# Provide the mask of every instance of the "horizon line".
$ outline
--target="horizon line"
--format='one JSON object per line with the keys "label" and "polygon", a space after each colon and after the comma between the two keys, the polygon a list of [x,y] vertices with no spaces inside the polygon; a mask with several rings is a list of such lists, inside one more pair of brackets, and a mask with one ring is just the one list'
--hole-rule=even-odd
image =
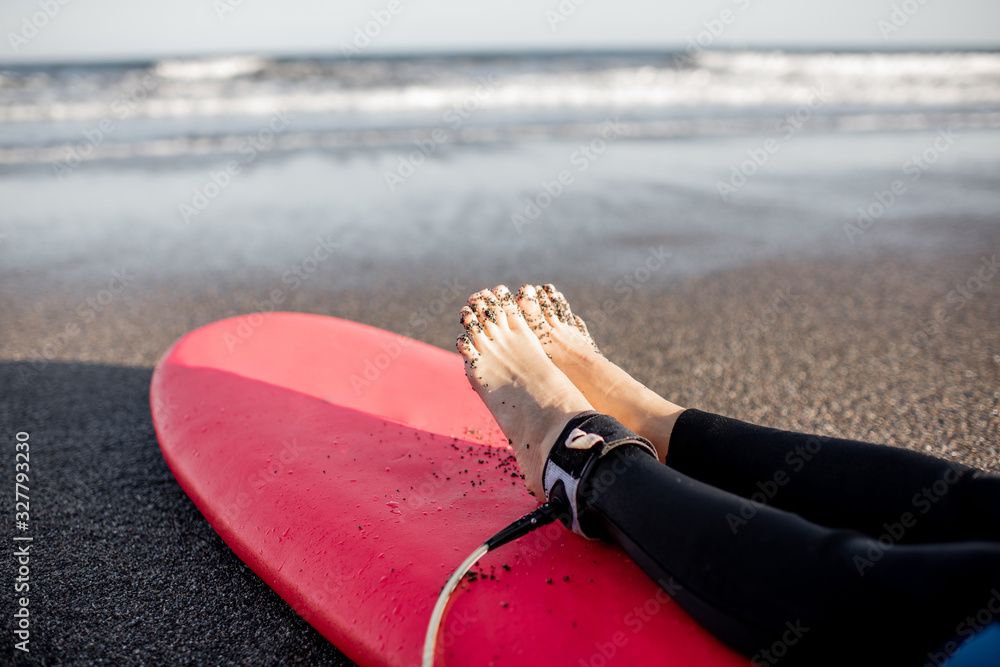
{"label": "horizon line", "polygon": [[[667,56],[686,53],[690,50],[687,45],[672,46],[626,47],[553,47],[435,50],[389,50],[348,56],[337,51],[302,51],[280,50],[200,52],[181,52],[174,54],[142,54],[68,57],[64,56],[29,59],[22,58],[10,59],[0,56],[0,67],[85,66],[145,64],[167,60],[197,60],[252,57],[274,60],[322,60],[335,61],[422,60],[462,58],[484,59],[510,57],[528,58],[578,56]],[[838,54],[866,54],[995,53],[1000,52],[1000,44],[972,46],[912,45],[851,46],[753,45],[703,47],[698,52],[726,53],[747,52],[772,52],[807,54],[829,53]]]}

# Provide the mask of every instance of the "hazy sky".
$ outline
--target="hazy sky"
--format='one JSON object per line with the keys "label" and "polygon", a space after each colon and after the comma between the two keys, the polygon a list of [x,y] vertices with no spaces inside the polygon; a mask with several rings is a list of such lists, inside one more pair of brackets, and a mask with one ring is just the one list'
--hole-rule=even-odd
{"label": "hazy sky", "polygon": [[678,47],[697,39],[710,46],[814,46],[896,48],[903,47],[1000,46],[1000,0],[709,0],[702,2],[663,0],[352,0],[1,0],[0,21],[4,38],[0,50],[0,61],[74,60],[224,53],[340,53],[377,15],[385,25],[370,23],[371,43],[359,40],[360,51],[367,53],[531,49]]}

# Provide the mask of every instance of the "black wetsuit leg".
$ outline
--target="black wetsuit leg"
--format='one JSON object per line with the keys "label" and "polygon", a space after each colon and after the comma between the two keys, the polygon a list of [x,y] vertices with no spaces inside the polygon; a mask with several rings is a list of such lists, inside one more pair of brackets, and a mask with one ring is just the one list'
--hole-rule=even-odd
{"label": "black wetsuit leg", "polygon": [[[644,570],[674,595],[679,604],[712,633],[761,664],[879,664],[922,665],[930,653],[961,631],[962,620],[982,607],[1000,585],[1000,542],[987,538],[994,528],[975,527],[970,537],[954,536],[944,516],[953,512],[963,529],[970,522],[960,515],[976,499],[967,497],[945,513],[938,509],[901,521],[904,512],[913,511],[909,486],[888,482],[885,495],[868,491],[882,517],[899,520],[903,535],[897,540],[880,539],[845,526],[854,513],[877,532],[881,527],[863,514],[863,504],[853,498],[847,515],[823,508],[845,495],[834,481],[808,491],[788,481],[781,486],[785,506],[802,498],[810,510],[835,519],[829,527],[788,510],[762,504],[741,524],[728,518],[742,515],[748,498],[711,485],[657,461],[637,448],[625,446],[612,451],[593,469],[594,490],[588,502],[609,537],[623,546]],[[758,471],[773,474],[776,465],[787,465],[783,454],[810,436],[789,433],[783,451],[776,447],[757,464],[750,455],[750,473],[725,475],[723,481],[751,496]],[[933,470],[898,470],[907,480],[933,483],[953,467],[937,467],[917,456]],[[755,445],[738,437],[741,425],[721,423],[729,448],[719,456]],[[822,461],[834,458],[828,453],[826,459],[815,458],[795,472],[822,478]],[[681,421],[703,418],[710,427],[718,427],[722,418],[692,413],[677,421],[682,430],[697,425]],[[936,526],[920,530],[938,536],[928,544],[905,538],[925,522]],[[960,479],[979,474],[979,493],[996,487],[996,476],[965,472]],[[711,466],[722,462],[708,458],[691,469],[710,476]],[[854,467],[863,468],[872,447],[866,444]],[[860,473],[882,483],[880,476]],[[762,431],[751,434],[769,440]]]}
{"label": "black wetsuit leg", "polygon": [[753,501],[742,508],[744,516],[761,503],[791,511],[822,525],[854,529],[880,538],[908,512],[917,519],[896,542],[911,543],[977,539],[1000,540],[1000,476],[909,450],[851,440],[778,430],[696,410],[687,410],[677,420],[671,438],[666,464],[695,479]]}

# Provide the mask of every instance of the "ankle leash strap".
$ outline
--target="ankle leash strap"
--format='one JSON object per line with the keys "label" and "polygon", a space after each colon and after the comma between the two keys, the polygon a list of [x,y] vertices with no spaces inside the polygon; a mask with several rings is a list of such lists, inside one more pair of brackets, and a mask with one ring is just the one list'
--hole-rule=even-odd
{"label": "ankle leash strap", "polygon": [[656,459],[656,450],[649,441],[635,434],[612,417],[590,410],[571,419],[557,439],[550,452],[543,471],[543,488],[547,501],[561,502],[570,510],[570,514],[559,518],[566,526],[578,534],[589,539],[598,539],[599,532],[592,524],[587,510],[586,499],[589,492],[589,477],[599,460],[616,448],[625,445],[638,446]]}

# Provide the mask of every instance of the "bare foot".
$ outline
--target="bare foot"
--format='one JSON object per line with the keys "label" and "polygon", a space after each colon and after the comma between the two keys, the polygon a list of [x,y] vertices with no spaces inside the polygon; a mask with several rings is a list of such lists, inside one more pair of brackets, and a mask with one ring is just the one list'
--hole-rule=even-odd
{"label": "bare foot", "polygon": [[661,461],[665,460],[674,423],[683,410],[647,388],[601,354],[582,319],[573,314],[565,297],[551,285],[539,286],[524,285],[518,292],[516,301],[531,329],[535,333],[552,362],[567,376],[596,410],[614,417],[628,428],[651,441],[656,449]]}
{"label": "bare foot", "polygon": [[593,408],[570,380],[549,361],[537,336],[532,332],[509,291],[502,285],[492,291],[484,290],[471,296],[467,307],[462,307],[461,320],[467,331],[457,341],[459,352],[463,355],[468,379],[488,408],[512,445],[528,489],[537,498],[543,498],[542,473],[549,451],[570,419]]}

